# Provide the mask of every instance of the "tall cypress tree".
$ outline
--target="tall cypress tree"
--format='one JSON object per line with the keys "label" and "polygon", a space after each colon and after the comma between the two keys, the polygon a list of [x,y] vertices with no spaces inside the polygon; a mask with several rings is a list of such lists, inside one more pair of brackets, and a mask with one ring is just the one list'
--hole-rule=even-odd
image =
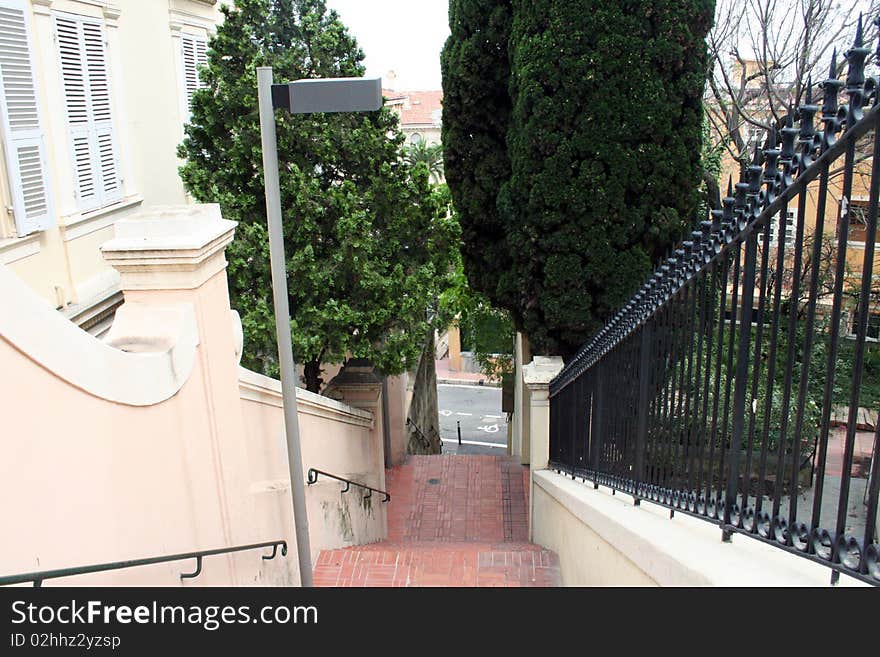
{"label": "tall cypress tree", "polygon": [[442,139],[444,147],[444,170],[462,230],[462,257],[471,287],[485,294],[497,304],[502,303],[498,286],[500,275],[511,263],[505,240],[506,226],[496,207],[496,200],[501,183],[510,177],[510,164],[506,148],[507,132],[512,104],[507,89],[510,76],[507,47],[511,22],[511,0],[449,0],[449,18],[451,32],[441,56],[444,95],[443,106]]}
{"label": "tall cypress tree", "polygon": [[[537,351],[571,355],[642,282],[653,265],[686,230],[694,215],[700,178],[701,100],[706,74],[706,37],[713,15],[713,0],[568,0],[514,0],[507,49],[510,70],[506,92],[512,105],[505,131],[510,175],[493,181],[495,196],[486,201],[487,213],[500,218],[507,255],[495,263],[487,256],[475,262],[465,262],[469,277],[475,270],[496,269],[496,289],[484,290],[495,303],[508,308]],[[496,134],[496,129],[483,129],[467,113],[460,119],[451,111],[444,119],[446,134],[453,142],[463,135]],[[457,208],[461,191],[455,179],[448,179]],[[461,46],[454,31],[446,48],[451,52]],[[504,93],[492,79],[485,86],[496,96]],[[448,74],[443,81],[454,87],[462,77]],[[459,0],[459,5],[485,5],[487,0]],[[446,96],[459,92],[444,86]]]}
{"label": "tall cypress tree", "polygon": [[[305,384],[315,392],[321,387],[321,363],[339,362],[348,355],[368,358],[385,373],[398,373],[416,364],[434,320],[429,320],[428,308],[446,286],[459,235],[458,224],[447,216],[447,204],[431,188],[426,166],[409,167],[403,160],[403,140],[394,114],[385,108],[373,113],[292,115],[276,113],[283,219],[294,355],[305,366]],[[208,64],[200,73],[206,87],[194,93],[191,120],[178,154],[186,160],[180,171],[186,187],[197,200],[220,203],[225,217],[239,222],[235,240],[227,250],[231,302],[241,315],[245,334],[245,365],[273,375],[277,370],[255,73],[257,66],[272,65],[278,80],[364,75],[363,54],[334,11],[328,11],[324,0],[237,0],[235,9],[223,8],[225,19],[209,45]]]}

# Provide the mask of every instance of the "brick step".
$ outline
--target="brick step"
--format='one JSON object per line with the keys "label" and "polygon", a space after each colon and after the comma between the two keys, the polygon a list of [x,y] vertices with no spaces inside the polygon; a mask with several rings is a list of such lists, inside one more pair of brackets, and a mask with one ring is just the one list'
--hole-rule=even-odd
{"label": "brick step", "polygon": [[407,462],[386,472],[386,484],[392,498],[388,508],[388,539],[394,541],[435,541],[444,542],[477,541],[492,543],[506,541],[523,541],[527,539],[528,469],[522,466],[517,457],[460,455],[411,455]]}
{"label": "brick step", "polygon": [[382,543],[321,552],[314,571],[315,586],[334,587],[547,587],[559,585],[559,561],[553,552],[528,543],[505,543],[501,544],[479,543]]}
{"label": "brick step", "polygon": [[371,551],[390,552],[415,549],[420,550],[453,551],[462,550],[490,550],[515,552],[520,551],[546,551],[546,549],[533,543],[525,542],[497,542],[475,541],[451,541],[439,543],[435,541],[381,541],[373,543],[323,551],[328,552]]}

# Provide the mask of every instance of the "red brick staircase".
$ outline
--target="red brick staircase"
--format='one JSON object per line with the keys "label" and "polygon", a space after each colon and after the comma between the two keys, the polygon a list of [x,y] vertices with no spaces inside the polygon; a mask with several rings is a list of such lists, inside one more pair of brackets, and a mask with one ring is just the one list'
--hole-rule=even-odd
{"label": "red brick staircase", "polygon": [[313,579],[316,586],[358,587],[363,586],[557,586],[559,581],[558,561],[554,553],[528,542],[527,516],[528,508],[528,469],[521,466],[516,458],[493,456],[444,455],[440,456],[410,456],[407,463],[388,471],[386,481],[392,498],[388,505],[388,540],[381,543],[320,552]]}

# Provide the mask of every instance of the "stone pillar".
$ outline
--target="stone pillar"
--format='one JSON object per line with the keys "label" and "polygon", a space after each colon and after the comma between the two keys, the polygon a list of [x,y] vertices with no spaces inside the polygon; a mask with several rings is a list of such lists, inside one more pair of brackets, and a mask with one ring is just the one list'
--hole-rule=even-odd
{"label": "stone pillar", "polygon": [[[384,431],[382,407],[382,382],[368,359],[352,358],[347,360],[341,370],[327,385],[323,392],[325,396],[341,401],[352,407],[369,411],[373,415],[374,423],[370,439],[370,452],[372,456],[371,471],[376,473],[376,480],[367,484],[386,491],[384,447]],[[387,535],[387,517],[384,511],[385,505],[378,505],[382,511],[383,535]]]}
{"label": "stone pillar", "polygon": [[[529,406],[530,462],[531,471],[546,469],[549,463],[550,414],[549,401],[549,382],[563,369],[563,360],[559,357],[551,357],[535,356],[531,363],[523,367],[523,383],[528,388]],[[530,476],[530,497],[529,530],[531,539],[534,492],[532,480]]]}
{"label": "stone pillar", "polygon": [[[238,367],[242,349],[241,325],[237,313],[231,311],[226,276],[225,248],[233,239],[236,222],[223,220],[218,204],[159,206],[115,222],[115,238],[101,246],[103,258],[118,271],[125,302],[119,309],[105,341],[127,352],[149,347],[140,336],[162,308],[186,308],[194,315],[198,329],[197,373],[191,382],[202,386],[209,411],[209,421],[203,434],[180,437],[186,461],[212,460],[214,476],[213,487],[198,487],[200,497],[190,501],[195,507],[219,515],[217,522],[222,529],[222,539],[215,535],[195,536],[195,545],[202,547],[246,544],[260,539],[249,521],[254,515],[238,378]],[[253,559],[235,556],[228,559],[232,573],[229,582],[244,581],[245,573],[254,568]],[[292,526],[286,533],[293,537]]]}
{"label": "stone pillar", "polygon": [[461,355],[461,339],[459,326],[454,324],[449,327],[447,332],[448,338],[448,343],[449,367],[450,371],[461,371],[462,366]]}
{"label": "stone pillar", "polygon": [[408,428],[406,424],[408,409],[407,403],[408,373],[404,373],[400,375],[387,378],[387,402],[389,426],[388,430],[389,434],[390,452],[387,456],[387,461],[392,466],[400,465],[405,461],[408,438]]}
{"label": "stone pillar", "polygon": [[520,456],[522,465],[530,464],[530,448],[529,435],[530,429],[528,392],[523,381],[523,367],[531,362],[531,357],[528,339],[524,334],[517,332],[515,342],[515,379],[513,428],[508,451],[510,455]]}

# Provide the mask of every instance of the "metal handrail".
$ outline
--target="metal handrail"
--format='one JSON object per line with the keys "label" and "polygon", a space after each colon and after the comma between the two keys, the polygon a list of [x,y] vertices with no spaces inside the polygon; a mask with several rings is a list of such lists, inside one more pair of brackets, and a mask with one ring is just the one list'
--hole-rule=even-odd
{"label": "metal handrail", "polygon": [[263,554],[262,559],[267,560],[275,559],[279,545],[283,556],[287,555],[287,542],[283,540],[272,541],[238,546],[131,560],[112,562],[78,567],[47,570],[8,576],[0,576],[0,586],[29,582],[33,582],[35,587],[40,587],[44,580],[140,566],[196,558],[196,570],[191,573],[181,573],[180,580],[197,577],[201,573],[203,557],[262,548],[272,547],[272,552],[269,556]]}
{"label": "metal handrail", "polygon": [[351,485],[359,487],[370,492],[362,499],[367,499],[371,498],[373,492],[382,493],[385,497],[382,502],[388,502],[391,498],[390,494],[383,490],[378,489],[320,470],[313,468],[309,468],[307,475],[307,484],[311,485],[317,482],[319,474],[329,478],[345,483],[346,487],[341,491],[344,493],[349,491]]}
{"label": "metal handrail", "polygon": [[[407,418],[406,423],[407,426],[411,426],[416,432],[422,443],[429,451],[432,447],[430,440],[425,435],[422,431],[411,419],[412,418]],[[440,443],[441,453],[442,451],[442,440]]]}

